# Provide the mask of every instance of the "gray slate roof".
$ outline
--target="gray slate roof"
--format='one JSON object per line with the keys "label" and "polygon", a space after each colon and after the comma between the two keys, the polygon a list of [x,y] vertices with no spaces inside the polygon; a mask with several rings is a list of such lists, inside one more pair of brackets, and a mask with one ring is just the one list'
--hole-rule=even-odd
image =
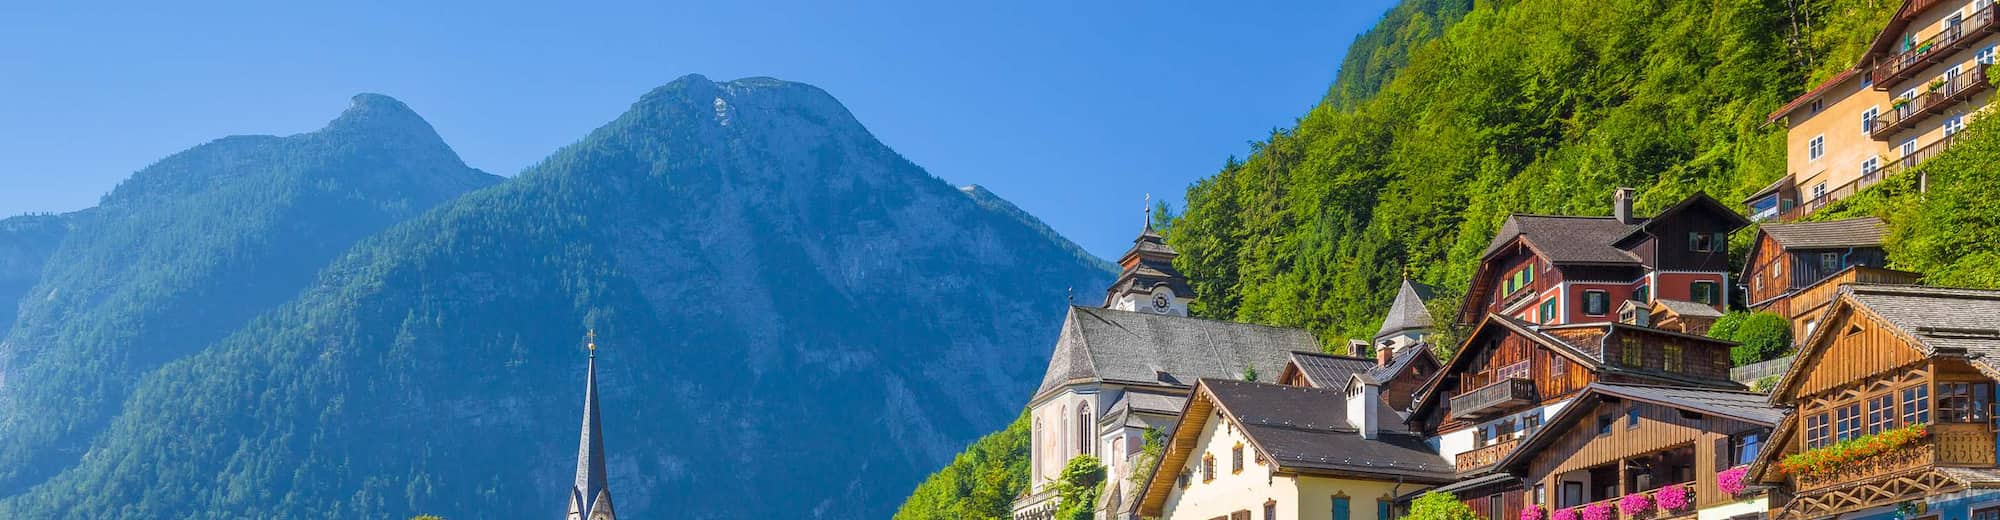
{"label": "gray slate roof", "polygon": [[1592,385],[1608,394],[1658,403],[1686,410],[1727,417],[1773,427],[1784,418],[1786,409],[1770,406],[1767,395],[1759,393],[1667,386],[1597,383]]}
{"label": "gray slate roof", "polygon": [[1399,416],[1379,399],[1374,404],[1381,424],[1376,440],[1364,439],[1346,420],[1347,399],[1342,391],[1217,379],[1203,379],[1203,383],[1215,398],[1220,409],[1240,425],[1243,431],[1281,470],[1362,473],[1450,481],[1455,470],[1453,464],[1431,450],[1420,435],[1409,431],[1394,419]]}
{"label": "gray slate roof", "polygon": [[1883,245],[1887,227],[1881,219],[1873,217],[1860,218],[1823,222],[1777,223],[1762,224],[1760,230],[1788,249],[1829,249],[1855,247],[1878,247]]}
{"label": "gray slate roof", "polygon": [[1688,301],[1668,299],[1655,299],[1653,303],[1656,307],[1660,307],[1670,310],[1683,317],[1720,317],[1723,313],[1709,305]]}
{"label": "gray slate roof", "polygon": [[1640,217],[1634,220],[1635,224],[1624,224],[1611,217],[1554,216],[1517,214],[1509,216],[1481,257],[1491,256],[1518,236],[1523,238],[1548,261],[1558,263],[1639,264],[1639,258],[1611,245],[1636,229],[1646,220]]}
{"label": "gray slate roof", "polygon": [[1105,382],[1187,388],[1200,378],[1241,378],[1244,367],[1253,367],[1262,377],[1277,377],[1292,351],[1317,351],[1320,343],[1306,330],[1123,311],[1094,307],[1072,306],[1041,384],[1035,394],[1038,399],[1072,383]]}
{"label": "gray slate roof", "polygon": [[1289,361],[1298,367],[1313,387],[1332,389],[1344,388],[1350,377],[1358,373],[1365,373],[1376,367],[1376,361],[1372,359],[1310,352],[1291,352]]}
{"label": "gray slate roof", "polygon": [[1916,340],[1927,353],[1963,351],[1968,360],[1992,373],[2000,373],[2000,319],[2000,291],[1897,285],[1853,284],[1845,289],[1854,299]]}
{"label": "gray slate roof", "polygon": [[1415,360],[1421,357],[1434,355],[1430,353],[1431,345],[1427,342],[1421,342],[1403,348],[1397,352],[1387,365],[1380,366],[1369,369],[1365,375],[1373,381],[1380,383],[1385,383],[1406,368]]}
{"label": "gray slate roof", "polygon": [[1375,338],[1378,339],[1408,330],[1429,329],[1435,324],[1425,304],[1434,294],[1432,287],[1405,278],[1402,283],[1385,319]]}

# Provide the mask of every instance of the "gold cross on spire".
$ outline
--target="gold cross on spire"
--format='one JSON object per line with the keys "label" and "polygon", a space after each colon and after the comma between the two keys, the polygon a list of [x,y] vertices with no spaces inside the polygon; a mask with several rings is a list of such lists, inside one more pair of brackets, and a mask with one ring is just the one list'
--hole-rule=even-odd
{"label": "gold cross on spire", "polygon": [[587,331],[587,347],[593,357],[596,349],[594,328]]}

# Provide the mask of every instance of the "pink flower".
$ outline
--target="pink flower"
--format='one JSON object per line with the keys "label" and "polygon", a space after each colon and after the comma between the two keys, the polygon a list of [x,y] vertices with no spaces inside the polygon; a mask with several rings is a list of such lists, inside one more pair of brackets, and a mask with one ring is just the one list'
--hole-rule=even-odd
{"label": "pink flower", "polygon": [[[1642,493],[1631,493],[1620,498],[1617,502],[1618,508],[1621,513],[1627,516],[1636,515],[1647,511],[1652,505],[1651,499]],[[1588,516],[1588,510],[1585,515]]]}
{"label": "pink flower", "polygon": [[1543,516],[1543,512],[1541,506],[1530,505],[1522,510],[1520,516],[1520,520],[1542,520]]}
{"label": "pink flower", "polygon": [[1742,494],[1747,489],[1747,466],[1738,466],[1719,472],[1716,478],[1718,487],[1723,493],[1733,496]]}
{"label": "pink flower", "polygon": [[1602,502],[1597,502],[1584,507],[1582,514],[1582,520],[1611,520],[1612,516],[1611,507]]}
{"label": "pink flower", "polygon": [[1551,520],[1578,520],[1578,516],[1576,510],[1572,508],[1564,509],[1555,510],[1551,516]]}
{"label": "pink flower", "polygon": [[1661,509],[1671,511],[1677,511],[1689,506],[1691,493],[1688,487],[1681,485],[1674,485],[1656,490],[1653,497]]}

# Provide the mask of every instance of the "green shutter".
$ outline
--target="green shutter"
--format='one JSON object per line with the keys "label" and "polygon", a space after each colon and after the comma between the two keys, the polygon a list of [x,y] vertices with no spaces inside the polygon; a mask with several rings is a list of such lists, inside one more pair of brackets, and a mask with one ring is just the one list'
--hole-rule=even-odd
{"label": "green shutter", "polygon": [[1332,520],[1350,520],[1349,498],[1344,496],[1337,496],[1332,498]]}

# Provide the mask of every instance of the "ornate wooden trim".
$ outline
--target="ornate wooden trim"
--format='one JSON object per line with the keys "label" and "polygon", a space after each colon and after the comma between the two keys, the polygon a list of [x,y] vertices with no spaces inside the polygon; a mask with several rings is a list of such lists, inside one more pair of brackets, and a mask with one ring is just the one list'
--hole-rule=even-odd
{"label": "ornate wooden trim", "polygon": [[1776,520],[1805,520],[1824,517],[1962,490],[1965,485],[1928,466],[1860,482],[1836,486],[1795,495],[1782,509],[1773,511],[1772,518]]}

